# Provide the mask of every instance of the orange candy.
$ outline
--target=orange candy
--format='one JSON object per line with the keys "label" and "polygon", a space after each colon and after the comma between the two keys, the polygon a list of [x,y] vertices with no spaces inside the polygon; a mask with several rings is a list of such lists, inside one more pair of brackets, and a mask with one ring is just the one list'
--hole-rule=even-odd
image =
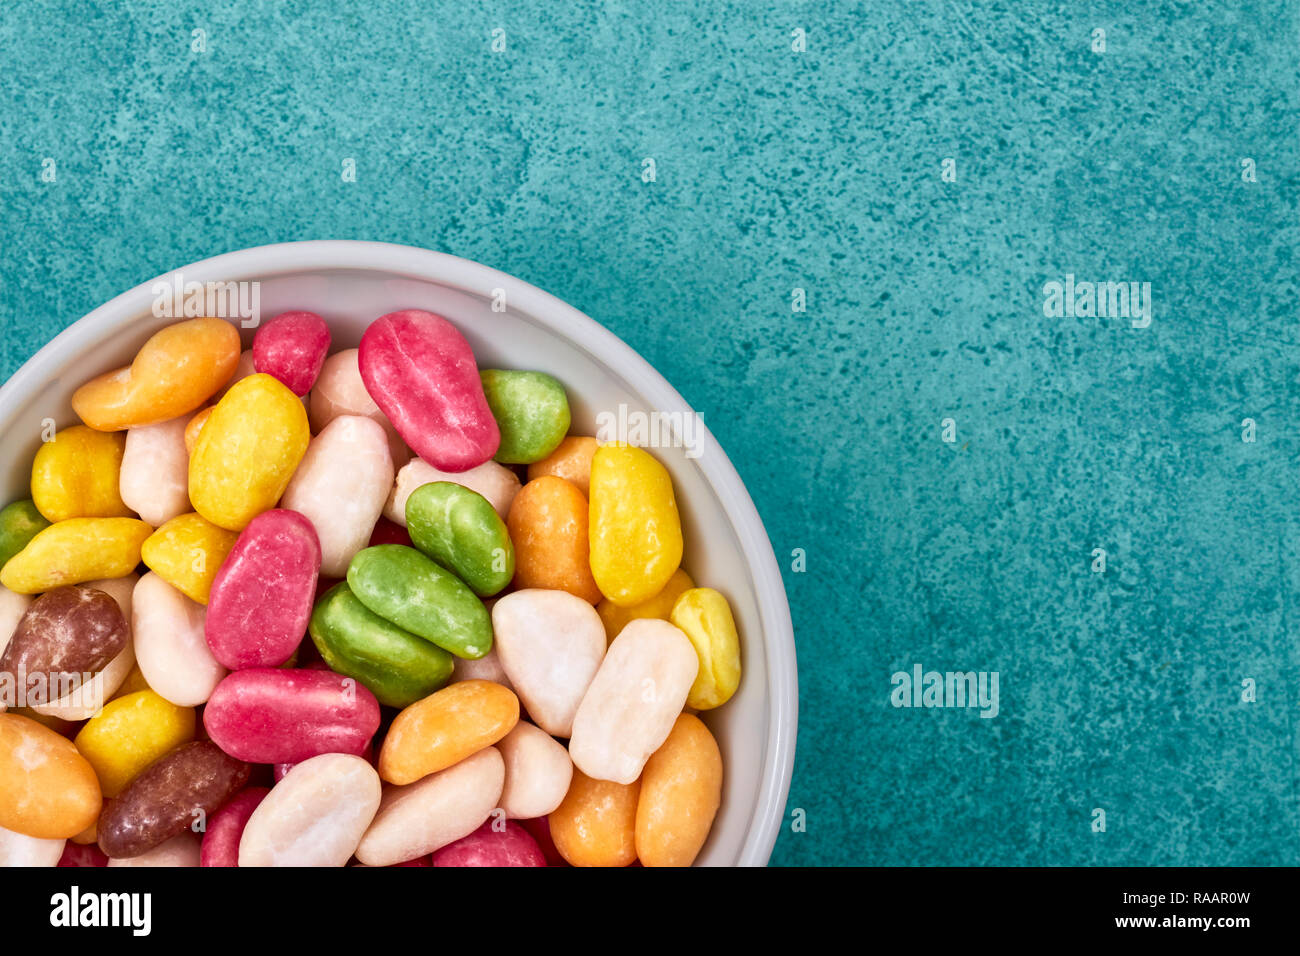
{"label": "orange candy", "polygon": [[149,339],[129,366],[101,375],[77,389],[72,398],[73,409],[89,427],[101,431],[116,431],[136,426],[154,424],[184,415],[198,408],[231,378],[239,361],[240,351],[239,332],[232,323],[216,318],[198,318],[177,323],[161,330]]}
{"label": "orange candy", "polygon": [[515,497],[507,517],[507,527],[515,549],[516,570],[514,584],[517,589],[535,588],[566,591],[594,605],[603,599],[589,565],[588,504],[585,496],[574,484],[562,478],[545,475],[528,482]]}
{"label": "orange candy", "polygon": [[76,836],[96,822],[102,806],[100,785],[93,769],[68,739],[32,720],[15,714],[0,714],[0,827],[40,839],[66,839]]}
{"label": "orange candy", "polygon": [[641,777],[641,790],[637,804],[635,828],[635,844],[637,856],[645,867],[686,867],[692,864],[706,840],[721,801],[723,762],[718,746],[705,724],[694,715],[681,714],[665,742],[647,761]]}
{"label": "orange candy", "polygon": [[380,777],[389,784],[408,784],[455,764],[505,737],[519,721],[519,701],[515,694],[503,685],[483,680],[469,680],[450,685],[402,710],[393,721],[381,748],[378,765]]}
{"label": "orange candy", "polygon": [[589,484],[592,458],[599,444],[596,438],[580,436],[568,436],[562,440],[560,444],[550,456],[528,466],[527,476],[530,481],[542,476],[549,475],[562,478],[574,484],[585,496],[589,496]]}
{"label": "orange candy", "polygon": [[204,425],[215,409],[215,404],[197,411],[187,424],[184,431],[184,442],[188,453],[192,455],[200,433]]}
{"label": "orange candy", "polygon": [[636,820],[641,781],[626,785],[590,778],[575,768],[569,790],[560,806],[548,816],[551,836],[557,850],[572,866],[593,867],[625,867],[636,860]]}

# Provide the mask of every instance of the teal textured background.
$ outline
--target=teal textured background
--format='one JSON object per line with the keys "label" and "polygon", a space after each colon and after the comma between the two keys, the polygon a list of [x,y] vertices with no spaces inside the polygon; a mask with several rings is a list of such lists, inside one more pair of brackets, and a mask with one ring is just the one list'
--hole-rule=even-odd
{"label": "teal textured background", "polygon": [[[310,237],[386,240],[448,251],[518,274],[600,320],[644,355],[702,412],[748,484],[784,567],[800,656],[801,726],[789,810],[804,810],[806,832],[784,832],[772,860],[782,864],[1300,864],[1300,659],[1295,602],[1300,576],[1297,223],[1300,8],[1296,3],[989,2],[733,3],[372,2],[349,12],[340,4],[50,1],[0,8],[0,369],[6,377],[57,331],[117,293],[167,269],[235,248]],[[1156,315],[1147,330],[1109,319],[1043,317],[1041,286],[1065,275],[1152,283]],[[998,670],[1002,714],[891,708],[890,674],[918,663],[941,670]],[[1105,574],[1089,571],[1095,547],[1110,554]],[[1107,832],[1091,832],[1092,809],[1107,810]],[[1243,678],[1257,681],[1258,702],[1241,701]],[[807,312],[791,312],[793,288],[806,289]],[[807,30],[807,53],[791,51],[793,29]],[[506,30],[506,52],[490,52],[492,29]],[[191,52],[193,29],[206,30],[208,52]],[[957,182],[940,179],[945,157],[957,159]],[[641,182],[643,158],[655,158],[657,181]],[[57,182],[40,181],[44,158],[56,160]],[[1241,441],[1245,417],[1257,420],[1258,441]],[[941,441],[940,420],[951,417],[959,440]],[[341,181],[343,159],[356,159],[357,182]],[[793,549],[806,551],[806,572],[791,570]],[[1245,157],[1255,160],[1258,182],[1242,180]],[[1107,31],[1104,54],[1090,48],[1097,27]]]}

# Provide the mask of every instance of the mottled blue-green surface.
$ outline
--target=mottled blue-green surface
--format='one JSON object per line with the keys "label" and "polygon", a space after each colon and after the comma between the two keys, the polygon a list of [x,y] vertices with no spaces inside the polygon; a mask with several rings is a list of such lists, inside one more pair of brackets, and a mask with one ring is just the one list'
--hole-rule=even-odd
{"label": "mottled blue-green surface", "polygon": [[[801,729],[789,810],[802,809],[807,831],[783,833],[773,859],[780,864],[1300,864],[1300,644],[1295,600],[1300,579],[1298,226],[1300,3],[1055,2],[641,3],[220,2],[7,2],[0,6],[0,350],[5,377],[61,328],[112,296],[166,269],[238,247],[310,237],[386,240],[453,252],[515,273],[602,321],[654,363],[706,418],[748,484],[784,566],[800,654]],[[1069,272],[1093,280],[1150,281],[1156,308],[1149,329],[1114,319],[1043,316],[1043,284]],[[890,707],[890,674],[913,666],[1000,673],[1001,713]],[[342,159],[356,159],[357,182],[342,182]],[[1108,552],[1105,573],[1091,571],[1095,547]],[[791,570],[792,550],[805,549],[806,572]],[[1106,832],[1092,832],[1094,808],[1106,810]],[[807,311],[792,311],[793,289],[805,289]],[[1257,441],[1243,442],[1243,418],[1255,420]],[[41,181],[45,158],[55,159],[56,182]]]}

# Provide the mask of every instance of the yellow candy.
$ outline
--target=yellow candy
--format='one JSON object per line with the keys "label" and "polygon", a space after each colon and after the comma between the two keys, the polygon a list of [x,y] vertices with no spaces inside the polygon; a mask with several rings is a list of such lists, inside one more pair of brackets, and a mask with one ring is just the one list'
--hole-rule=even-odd
{"label": "yellow candy", "polygon": [[256,515],[276,506],[307,448],[311,436],[307,416],[302,401],[274,377],[256,373],[236,383],[219,402],[200,431],[190,460],[189,494],[196,511],[214,524],[232,531],[241,531]]}
{"label": "yellow candy", "polygon": [[132,668],[123,682],[111,699],[117,699],[144,690],[151,690],[137,662]]}
{"label": "yellow candy", "polygon": [[590,479],[590,510],[589,531],[591,568],[600,591],[613,603],[626,608],[647,600],[662,591],[679,566],[683,549],[681,526],[670,477],[666,469],[646,451],[624,444],[601,445],[593,455]]}
{"label": "yellow candy", "polygon": [[175,706],[149,689],[118,698],[105,706],[102,711],[87,722],[74,739],[77,748],[94,769],[105,797],[114,798],[147,766],[174,748],[193,739],[195,731],[195,712],[193,708]]}
{"label": "yellow candy", "polygon": [[650,618],[669,620],[676,601],[683,592],[694,587],[694,583],[687,573],[679,568],[660,592],[650,599],[628,607],[621,607],[608,599],[601,601],[597,608],[606,632],[607,642],[612,641],[626,624],[635,619]]}
{"label": "yellow candy", "polygon": [[134,571],[140,560],[142,543],[154,532],[144,521],[128,518],[74,518],[55,523],[40,532],[0,570],[0,584],[17,593],[35,594],[63,586],[110,578],[124,577]]}
{"label": "yellow candy", "polygon": [[58,431],[52,440],[43,443],[34,458],[31,477],[32,497],[37,509],[47,520],[54,522],[81,517],[128,517],[134,514],[124,503],[119,493],[119,477],[125,442],[125,434],[98,432],[81,424]]}
{"label": "yellow candy", "polygon": [[684,632],[694,646],[699,657],[700,665],[695,681],[688,695],[687,705],[697,710],[707,710],[723,705],[735,692],[741,679],[741,660],[739,636],[729,604],[723,595],[711,588],[694,588],[683,592],[674,605],[670,619],[672,624]]}
{"label": "yellow candy", "polygon": [[188,513],[172,519],[160,527],[143,543],[141,554],[143,562],[169,584],[196,602],[207,605],[213,579],[238,538],[238,534],[215,525],[198,513]]}

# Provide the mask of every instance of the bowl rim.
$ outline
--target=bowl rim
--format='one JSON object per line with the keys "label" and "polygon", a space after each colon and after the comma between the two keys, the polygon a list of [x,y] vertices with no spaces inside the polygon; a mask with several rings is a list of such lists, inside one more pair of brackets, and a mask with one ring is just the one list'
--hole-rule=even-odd
{"label": "bowl rim", "polygon": [[[691,415],[692,411],[680,394],[641,355],[598,322],[562,300],[514,276],[478,262],[415,246],[363,240],[304,240],[251,247],[220,254],[167,271],[116,296],[68,326],[31,356],[0,388],[0,411],[56,374],[71,351],[82,352],[114,337],[123,320],[149,311],[154,297],[152,286],[183,274],[186,281],[243,281],[308,271],[358,271],[426,281],[473,295],[489,298],[495,289],[504,289],[509,310],[525,312],[529,318],[614,368],[657,409]],[[695,461],[719,498],[751,567],[763,630],[768,682],[768,724],[760,788],[737,866],[767,865],[782,824],[793,771],[798,715],[798,680],[793,626],[782,575],[760,515],[731,461],[706,425],[702,428],[703,452]]]}

